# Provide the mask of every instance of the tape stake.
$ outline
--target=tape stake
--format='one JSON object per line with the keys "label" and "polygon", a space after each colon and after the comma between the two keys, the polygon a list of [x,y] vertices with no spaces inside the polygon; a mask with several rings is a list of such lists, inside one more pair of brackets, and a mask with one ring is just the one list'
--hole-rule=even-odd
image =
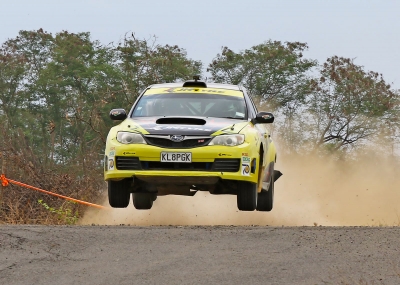
{"label": "tape stake", "polygon": [[2,175],[1,173],[0,178],[1,184],[3,187],[7,187],[9,184],[8,180],[3,173]]}

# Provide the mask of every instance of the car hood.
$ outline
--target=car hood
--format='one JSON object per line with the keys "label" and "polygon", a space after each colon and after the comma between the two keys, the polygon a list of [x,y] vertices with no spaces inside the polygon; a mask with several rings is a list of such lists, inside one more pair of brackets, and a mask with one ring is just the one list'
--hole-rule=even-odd
{"label": "car hood", "polygon": [[125,130],[142,133],[142,134],[163,135],[193,135],[212,136],[224,134],[232,134],[239,133],[249,122],[245,120],[223,118],[205,117],[138,117],[133,119],[133,118],[126,119],[120,126],[121,130]]}

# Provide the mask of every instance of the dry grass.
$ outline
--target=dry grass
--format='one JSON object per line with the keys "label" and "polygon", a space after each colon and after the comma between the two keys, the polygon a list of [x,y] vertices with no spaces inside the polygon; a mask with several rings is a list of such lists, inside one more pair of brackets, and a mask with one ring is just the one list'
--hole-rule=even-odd
{"label": "dry grass", "polygon": [[[90,165],[83,170],[78,167],[58,165],[44,166],[39,157],[35,156],[26,142],[22,140],[14,140],[11,138],[4,138],[4,143],[0,152],[0,165],[5,166],[5,173],[7,178],[22,182],[39,188],[67,196],[92,202],[100,199],[104,192],[105,185],[102,176],[101,167],[93,163],[94,167]],[[22,187],[11,184],[3,189],[2,201],[0,201],[0,223],[13,224],[64,224],[71,223],[73,217],[81,217],[86,209],[86,206],[82,206],[71,202]]]}

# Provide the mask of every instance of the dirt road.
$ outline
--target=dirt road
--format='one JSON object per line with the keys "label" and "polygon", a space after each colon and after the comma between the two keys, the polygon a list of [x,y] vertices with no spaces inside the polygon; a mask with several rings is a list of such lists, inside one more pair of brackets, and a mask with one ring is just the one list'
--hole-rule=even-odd
{"label": "dirt road", "polygon": [[0,284],[400,284],[400,259],[399,244],[400,228],[356,227],[281,227],[183,226],[166,227],[100,226],[0,226]]}

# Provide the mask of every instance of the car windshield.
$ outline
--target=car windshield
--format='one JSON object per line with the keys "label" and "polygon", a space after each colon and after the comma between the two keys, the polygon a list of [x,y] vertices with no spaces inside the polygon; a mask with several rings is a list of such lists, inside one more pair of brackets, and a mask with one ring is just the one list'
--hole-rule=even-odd
{"label": "car windshield", "polygon": [[247,119],[246,105],[243,97],[235,96],[198,93],[175,93],[167,94],[162,94],[144,95],[136,105],[131,117],[167,116],[190,116],[213,117],[239,119]]}

